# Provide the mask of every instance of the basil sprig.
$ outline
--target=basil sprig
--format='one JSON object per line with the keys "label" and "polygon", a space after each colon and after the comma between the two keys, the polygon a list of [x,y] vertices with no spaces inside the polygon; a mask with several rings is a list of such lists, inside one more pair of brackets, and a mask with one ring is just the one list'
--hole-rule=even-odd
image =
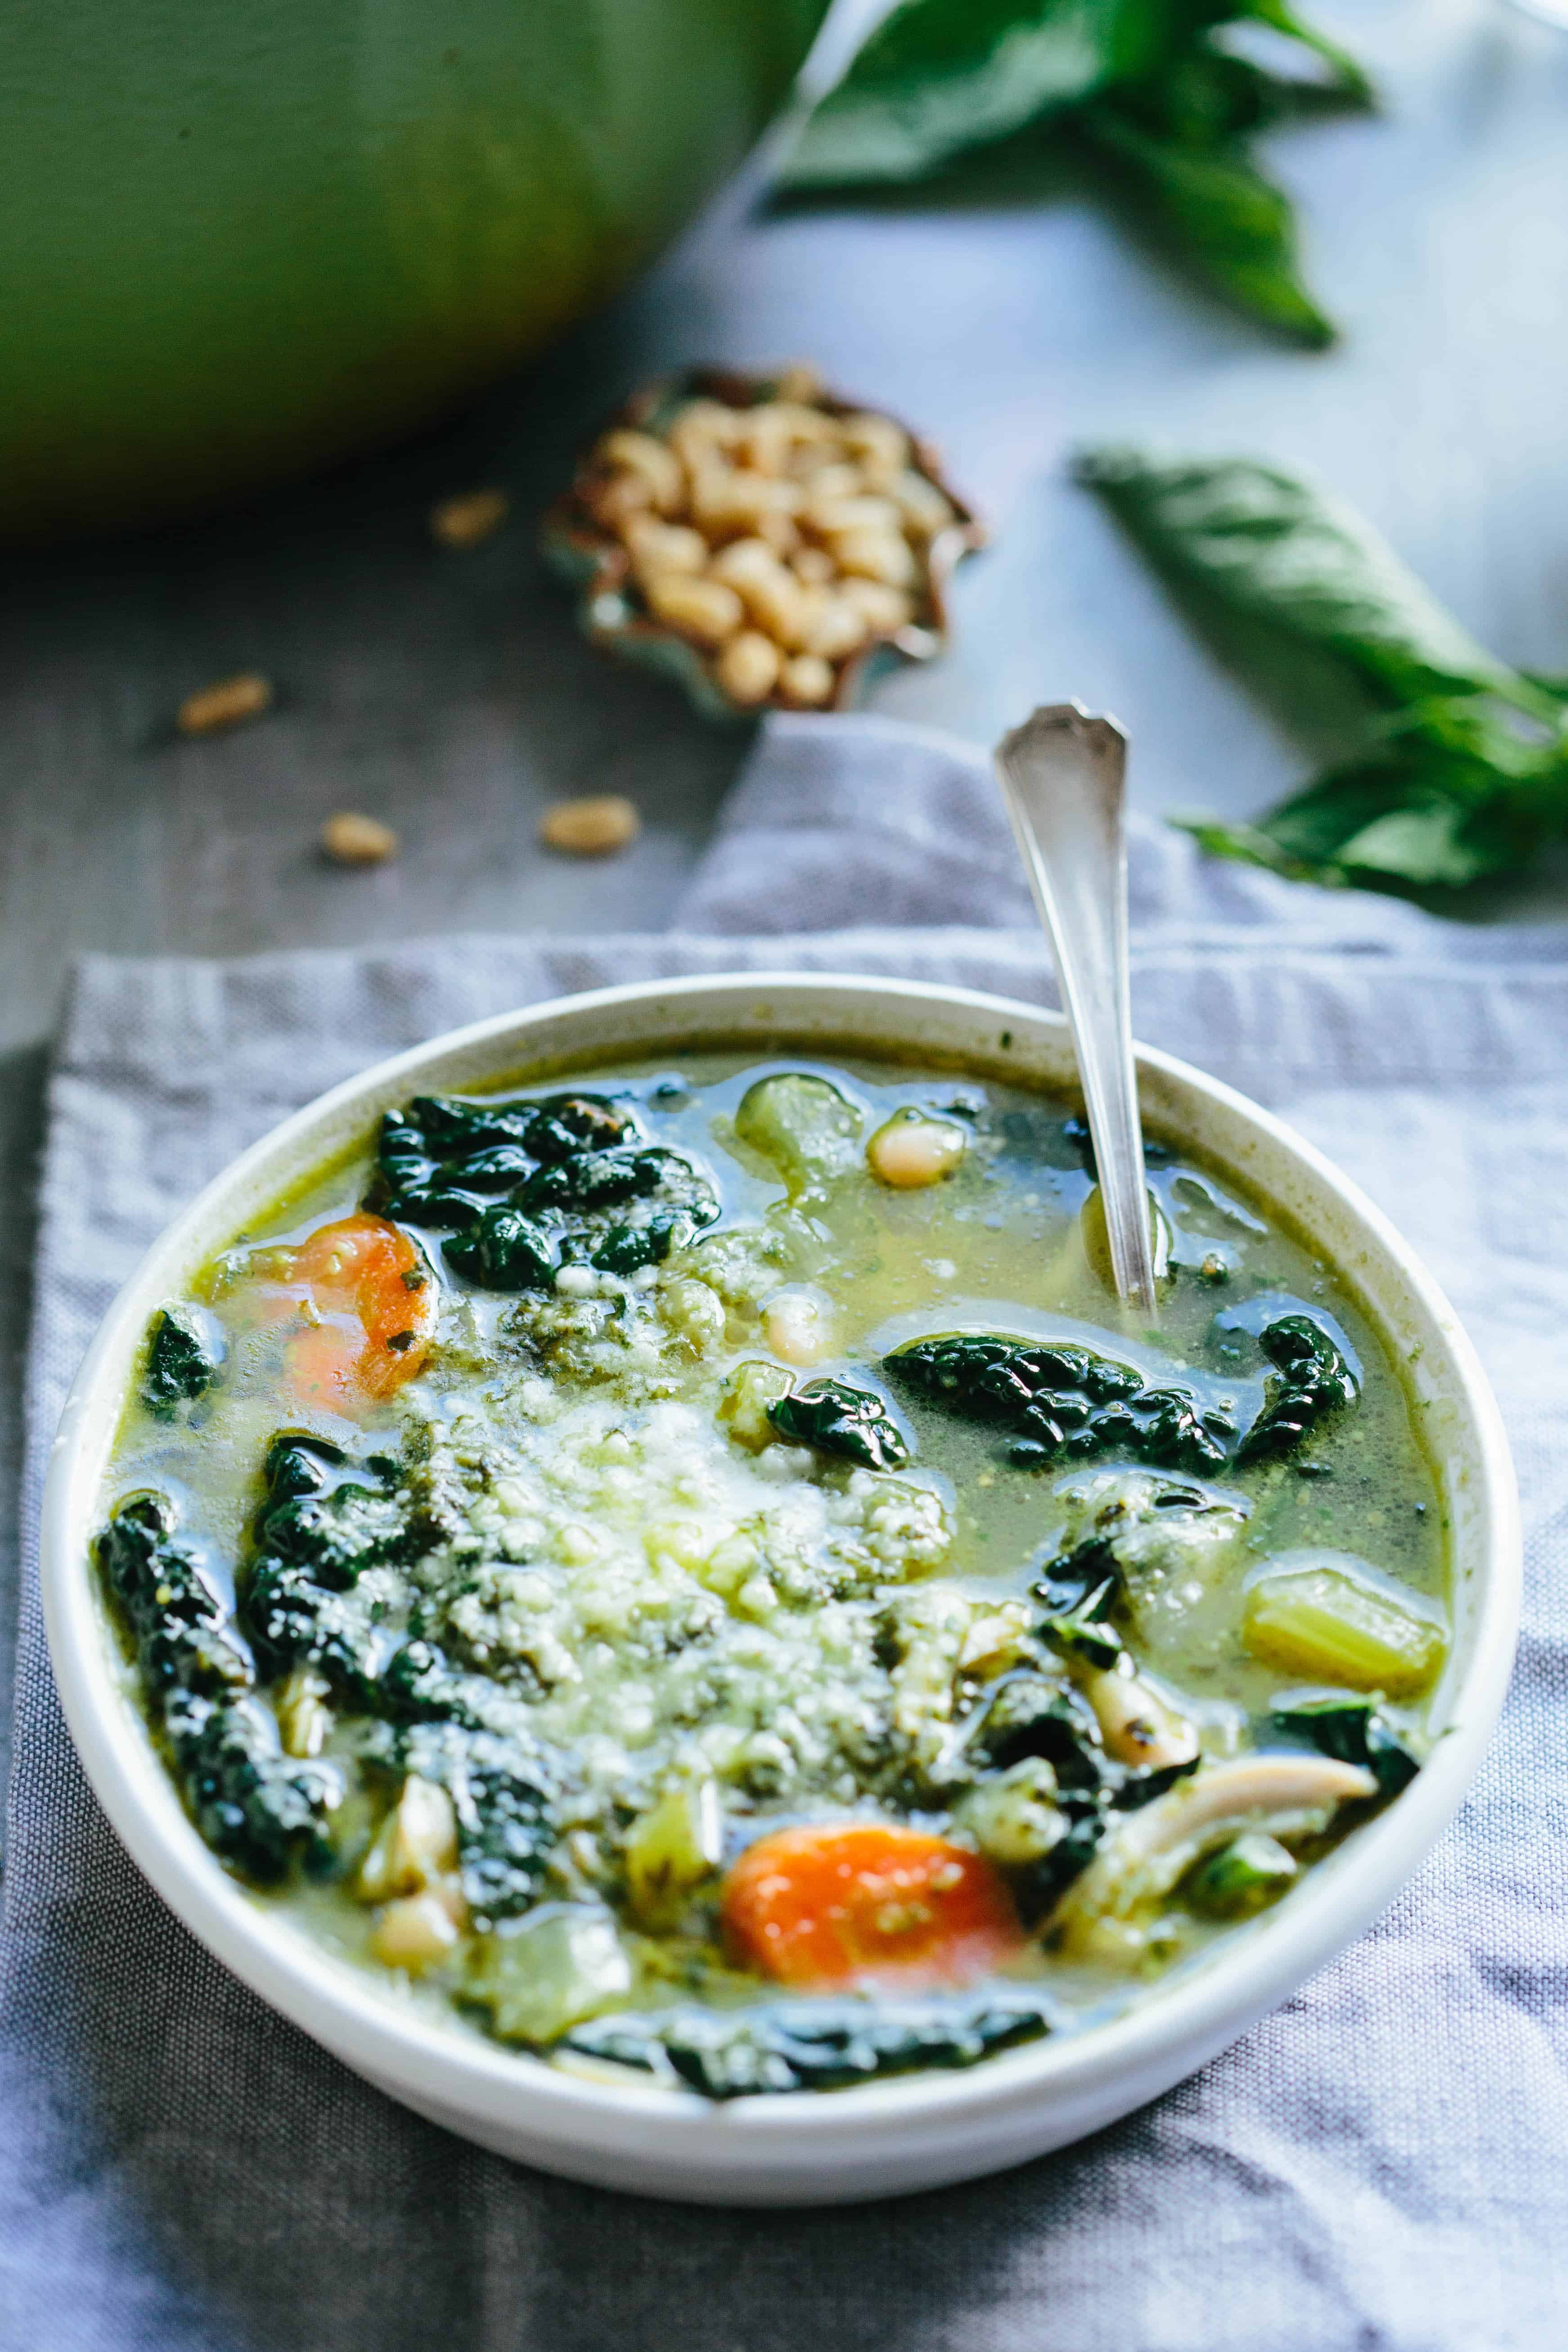
{"label": "basil sprig", "polygon": [[[781,175],[786,194],[917,188],[929,194],[963,194],[974,171],[1037,163],[1058,173],[1064,166],[1101,187],[1131,225],[1245,314],[1310,347],[1331,342],[1335,331],[1303,283],[1297,265],[1295,220],[1288,198],[1256,166],[1247,145],[1252,134],[1307,110],[1372,104],[1371,88],[1359,65],[1278,0],[902,0],[862,47],[846,76],[816,110]],[[1273,70],[1240,45],[1260,31],[1273,39],[1274,54],[1308,68],[1301,75]]]}
{"label": "basil sprig", "polygon": [[1361,517],[1322,491],[1265,462],[1243,457],[1168,459],[1114,446],[1080,451],[1075,467],[1197,618],[1237,621],[1291,656],[1312,656],[1341,675],[1363,712],[1360,739],[1346,754],[1249,825],[1197,818],[1184,823],[1206,849],[1297,878],[1397,890],[1451,890],[1522,872],[1542,846],[1568,830],[1568,695],[1491,656],[1451,617]]}

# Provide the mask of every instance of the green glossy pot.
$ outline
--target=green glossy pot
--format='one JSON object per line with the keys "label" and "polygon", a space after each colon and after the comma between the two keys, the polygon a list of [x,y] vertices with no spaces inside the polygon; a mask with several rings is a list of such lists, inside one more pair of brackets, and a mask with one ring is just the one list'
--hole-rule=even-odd
{"label": "green glossy pot", "polygon": [[622,284],[668,241],[737,162],[782,100],[825,10],[826,0],[10,0],[0,29],[0,532],[15,537],[124,525],[192,511],[396,437],[513,368]]}

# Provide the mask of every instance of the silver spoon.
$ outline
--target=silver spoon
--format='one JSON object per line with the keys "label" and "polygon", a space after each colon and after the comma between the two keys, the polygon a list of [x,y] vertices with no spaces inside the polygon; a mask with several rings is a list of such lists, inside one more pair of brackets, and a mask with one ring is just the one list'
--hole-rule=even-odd
{"label": "silver spoon", "polygon": [[1042,921],[1052,947],[1081,1078],[1105,1215],[1113,1277],[1120,1297],[1153,1317],[1158,1307],[1130,1012],[1126,856],[1123,821],[1126,740],[1114,722],[1073,702],[1040,708],[997,745],[994,761]]}

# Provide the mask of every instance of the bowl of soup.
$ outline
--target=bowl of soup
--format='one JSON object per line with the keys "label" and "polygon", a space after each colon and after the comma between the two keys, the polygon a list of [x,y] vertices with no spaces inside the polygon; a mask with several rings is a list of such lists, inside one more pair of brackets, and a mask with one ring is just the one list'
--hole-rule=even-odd
{"label": "bowl of soup", "polygon": [[603,990],[479,1024],[384,1064],[289,1119],[214,1182],[152,1251],[106,1319],[68,1403],[46,1496],[42,1573],[51,1649],[68,1720],[100,1799],[139,1865],[203,1942],[277,2009],[395,2097],[485,2146],[582,2179],[712,2202],[825,2201],[938,2185],[1020,2160],[1112,2120],[1190,2073],[1363,1930],[1423,1858],[1460,1801],[1496,1717],[1513,1651],[1521,1549],[1510,1467],[1496,1407],[1452,1310],[1383,1216],[1298,1136],[1232,1091],[1155,1052],[1139,1057],[1160,1299],[1152,1318],[1118,1303],[1068,1036],[1058,1015],[967,991],[782,974]]}

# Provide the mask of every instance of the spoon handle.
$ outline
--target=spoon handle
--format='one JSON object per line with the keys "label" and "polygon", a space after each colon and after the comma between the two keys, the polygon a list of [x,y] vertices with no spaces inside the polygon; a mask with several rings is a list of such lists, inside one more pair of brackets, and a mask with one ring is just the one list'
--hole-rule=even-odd
{"label": "spoon handle", "polygon": [[1043,707],[1002,740],[994,755],[1003,793],[1056,961],[1082,1083],[1105,1214],[1112,1270],[1119,1295],[1154,1316],[1156,1294],[1130,1011],[1126,853],[1122,821],[1127,740],[1112,720],[1069,703]]}

